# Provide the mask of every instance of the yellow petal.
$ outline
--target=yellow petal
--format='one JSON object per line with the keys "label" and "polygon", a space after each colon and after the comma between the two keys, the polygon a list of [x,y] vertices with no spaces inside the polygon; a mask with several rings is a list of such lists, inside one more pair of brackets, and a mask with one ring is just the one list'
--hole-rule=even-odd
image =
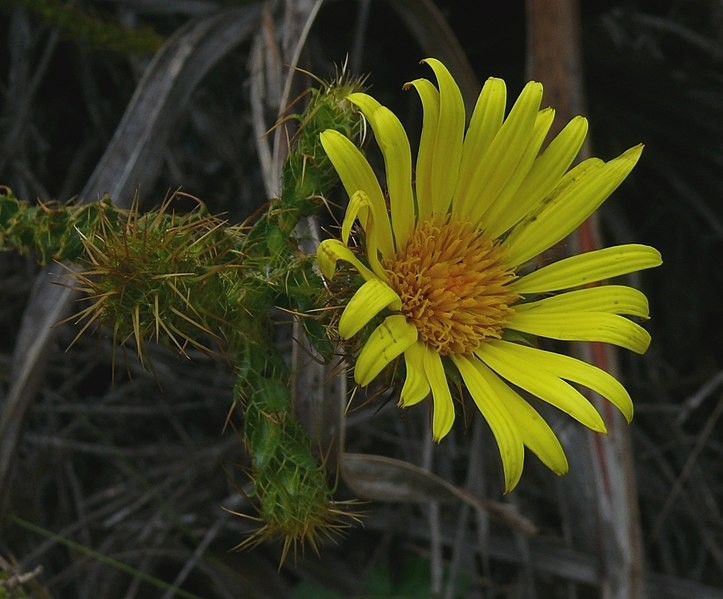
{"label": "yellow petal", "polygon": [[401,310],[401,298],[386,284],[378,279],[369,279],[355,293],[343,311],[338,327],[339,335],[347,340],[358,332],[383,309],[387,307],[396,311]]}
{"label": "yellow petal", "polygon": [[473,171],[467,189],[455,198],[455,213],[464,218],[471,218],[471,214],[482,215],[494,200],[512,175],[532,135],[542,96],[542,85],[536,82],[529,82],[523,90],[478,167]]}
{"label": "yellow petal", "polygon": [[645,318],[649,318],[649,305],[646,296],[638,290],[631,287],[619,285],[603,285],[595,287],[582,289],[563,293],[537,301],[515,305],[515,311],[519,313],[526,312],[533,312],[537,314],[544,314],[578,312],[604,312]]}
{"label": "yellow petal", "polygon": [[439,90],[440,105],[439,110],[439,118],[434,145],[434,152],[432,158],[431,181],[431,189],[434,214],[446,214],[451,203],[452,196],[459,174],[459,169],[462,151],[465,123],[465,111],[464,102],[459,88],[447,69],[438,59],[429,58],[422,61],[431,67],[436,77]]}
{"label": "yellow petal", "polygon": [[512,383],[554,406],[568,414],[585,426],[597,432],[606,432],[606,428],[600,415],[591,403],[578,391],[565,381],[542,370],[533,363],[519,361],[493,343],[487,342],[475,351],[475,355],[499,375]]}
{"label": "yellow petal", "polygon": [[436,140],[440,106],[439,92],[428,79],[418,79],[405,84],[404,88],[414,87],[419,95],[423,109],[423,121],[416,164],[415,179],[417,206],[417,215],[419,220],[424,220],[432,216],[433,202],[433,194],[432,183]]}
{"label": "yellow petal", "polygon": [[639,325],[622,316],[616,314],[583,312],[542,314],[522,311],[509,317],[507,327],[514,330],[553,339],[568,341],[593,341],[609,343],[625,348],[640,354],[645,353],[651,341],[649,333]]}
{"label": "yellow petal", "polygon": [[410,145],[405,131],[398,118],[389,110],[369,95],[361,93],[353,93],[346,98],[360,108],[371,126],[385,162],[386,182],[390,200],[391,220],[397,248],[403,247],[414,226],[414,203],[411,184],[412,176]]}
{"label": "yellow petal", "polygon": [[411,346],[417,339],[418,333],[416,328],[407,322],[403,315],[394,315],[386,318],[372,333],[360,353],[358,357],[354,372],[355,380],[360,386],[367,386],[388,364]]}
{"label": "yellow petal", "polygon": [[554,120],[555,110],[548,108],[539,111],[532,131],[526,146],[520,155],[519,161],[506,181],[501,182],[501,186],[483,214],[478,211],[479,206],[474,206],[470,215],[471,222],[482,227],[489,238],[497,237],[493,232],[497,229],[500,216],[520,204],[519,188],[528,175]]}
{"label": "yellow petal", "polygon": [[404,353],[406,369],[406,378],[401,392],[399,405],[403,407],[408,407],[420,402],[428,396],[430,392],[430,386],[424,368],[424,353],[425,347],[423,342],[417,341],[410,346]]}
{"label": "yellow petal", "polygon": [[362,215],[367,214],[362,225],[365,232],[367,244],[366,251],[370,265],[374,273],[385,282],[389,282],[389,278],[379,259],[379,249],[380,238],[378,234],[378,222],[388,222],[386,211],[379,213],[380,207],[373,203],[364,191],[358,189],[350,198],[342,225],[342,242],[347,245],[353,224],[358,217],[362,220]]}
{"label": "yellow petal", "polygon": [[505,493],[509,493],[518,483],[523,470],[524,460],[524,445],[518,429],[518,425],[513,419],[502,397],[493,390],[488,381],[488,377],[484,376],[481,371],[484,366],[476,360],[473,361],[463,356],[453,356],[453,361],[460,373],[476,405],[489,425],[497,443],[502,460],[505,482]]}
{"label": "yellow petal", "polygon": [[564,189],[548,198],[542,210],[519,223],[505,240],[504,246],[512,266],[519,265],[538,255],[568,235],[593,213],[622,182],[634,167],[642,153],[643,145],[638,145],[628,150],[618,157],[565,185]]}
{"label": "yellow petal", "polygon": [[525,179],[515,193],[515,200],[506,202],[503,209],[496,203],[491,206],[486,214],[484,226],[486,234],[491,238],[496,238],[506,232],[529,212],[534,210],[541,202],[557,185],[579,152],[587,133],[588,127],[587,120],[583,117],[579,116],[572,119],[562,131],[553,139],[545,150],[535,161]]}
{"label": "yellow petal", "polygon": [[[394,254],[394,247],[391,228],[382,191],[378,181],[366,159],[357,147],[347,138],[342,134],[334,130],[328,129],[320,134],[320,139],[323,147],[340,178],[350,198],[359,190],[363,191],[368,197],[371,203],[376,206],[376,212],[381,216],[376,228],[379,241],[378,244],[383,256],[390,256]],[[366,214],[360,214],[362,225],[366,228]]]}
{"label": "yellow petal", "polygon": [[628,423],[632,420],[634,409],[632,401],[628,393],[621,383],[611,375],[603,370],[573,357],[501,340],[495,340],[490,342],[494,347],[508,355],[510,360],[517,360],[521,363],[533,365],[549,374],[587,387],[608,400],[620,410]]}
{"label": "yellow petal", "polygon": [[542,212],[552,204],[557,202],[560,196],[570,188],[580,183],[580,181],[588,179],[596,172],[605,166],[605,162],[597,157],[591,157],[577,164],[560,178],[551,191],[535,204],[531,204],[529,211],[524,214],[522,219],[518,219],[518,222],[515,228],[522,232],[530,223],[534,223]]}
{"label": "yellow petal", "polygon": [[487,381],[493,392],[507,409],[521,436],[523,443],[549,468],[558,475],[564,475],[568,470],[568,463],[563,449],[556,435],[545,421],[534,408],[485,365],[480,361],[475,359],[474,362],[481,376]]}
{"label": "yellow petal", "polygon": [[321,271],[324,276],[329,279],[333,279],[337,260],[343,260],[353,265],[365,280],[371,280],[377,278],[375,274],[360,262],[351,250],[339,240],[333,239],[321,241],[317,250],[317,260]]}
{"label": "yellow petal", "polygon": [[435,351],[423,346],[423,362],[425,374],[431,389],[433,400],[433,420],[432,424],[433,440],[439,442],[447,435],[453,424],[455,417],[454,405],[441,358]]}
{"label": "yellow petal", "polygon": [[481,369],[493,390],[500,398],[506,406],[512,417],[522,437],[524,443],[547,467],[560,476],[566,474],[569,468],[568,462],[563,448],[554,432],[536,410],[480,361]]}
{"label": "yellow petal", "polygon": [[502,125],[506,108],[506,86],[504,80],[492,77],[487,79],[477,100],[464,141],[458,182],[454,197],[455,206],[461,199],[467,197],[469,185],[475,172],[480,166],[489,147]]}
{"label": "yellow petal", "polygon": [[627,244],[597,250],[569,257],[546,266],[514,281],[511,285],[518,294],[541,293],[572,288],[658,266],[663,263],[659,251],[649,246],[637,244]]}

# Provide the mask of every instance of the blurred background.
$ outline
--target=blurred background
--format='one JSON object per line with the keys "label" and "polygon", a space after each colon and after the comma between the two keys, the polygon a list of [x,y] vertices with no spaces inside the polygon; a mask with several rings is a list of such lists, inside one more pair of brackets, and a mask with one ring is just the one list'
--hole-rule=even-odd
{"label": "blurred background", "polygon": [[[416,144],[421,117],[416,94],[400,92],[405,81],[431,74],[417,62],[428,55],[442,59],[459,81],[470,109],[480,85],[490,75],[504,77],[513,99],[529,77],[541,79],[559,118],[581,112],[590,117],[590,152],[606,160],[643,141],[643,160],[602,209],[596,226],[607,245],[640,241],[660,249],[665,265],[631,280],[650,297],[652,346],[645,356],[617,354],[619,375],[635,401],[637,415],[629,428],[615,428],[606,447],[558,414],[548,414],[572,460],[572,473],[560,480],[530,456],[519,488],[504,497],[498,457],[488,429],[470,413],[440,447],[431,448],[425,410],[400,412],[388,395],[368,404],[357,398],[344,419],[346,451],[357,456],[337,479],[339,499],[364,498],[365,524],[279,565],[280,546],[270,542],[250,551],[231,551],[254,526],[221,508],[254,514],[243,495],[245,451],[240,439],[224,427],[234,379],[226,363],[197,354],[191,364],[162,347],[151,347],[155,372],[144,372],[131,352],[112,378],[110,339],[88,334],[64,352],[78,330],[71,323],[49,330],[61,301],[51,276],[33,258],[0,253],[0,462],[3,478],[0,533],[0,597],[105,598],[161,597],[334,599],[352,597],[723,598],[723,310],[723,4],[720,0],[464,2],[452,0],[294,0],[259,2],[223,0],[0,0],[0,182],[24,200],[95,199],[107,192],[126,206],[135,196],[149,209],[177,188],[202,199],[212,211],[238,223],[273,197],[284,136],[265,135],[288,105],[318,78],[329,80],[344,64],[353,75],[365,75],[372,94],[398,114]],[[343,391],[311,389],[302,409],[346,402]],[[362,457],[371,454],[387,456],[424,469],[401,468]],[[292,356],[288,323],[279,321],[280,341]]]}

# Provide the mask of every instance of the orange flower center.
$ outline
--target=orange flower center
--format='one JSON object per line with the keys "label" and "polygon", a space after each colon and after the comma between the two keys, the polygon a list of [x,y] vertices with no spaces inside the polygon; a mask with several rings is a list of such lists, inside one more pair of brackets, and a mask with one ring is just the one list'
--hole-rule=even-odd
{"label": "orange flower center", "polygon": [[488,239],[469,223],[437,216],[417,223],[416,229],[407,242],[393,257],[384,260],[383,265],[390,278],[390,286],[401,296],[402,312],[418,330],[420,339],[441,355],[460,355],[472,352],[487,338],[500,338],[512,305],[520,297],[507,286],[516,276],[505,263],[499,244]]}

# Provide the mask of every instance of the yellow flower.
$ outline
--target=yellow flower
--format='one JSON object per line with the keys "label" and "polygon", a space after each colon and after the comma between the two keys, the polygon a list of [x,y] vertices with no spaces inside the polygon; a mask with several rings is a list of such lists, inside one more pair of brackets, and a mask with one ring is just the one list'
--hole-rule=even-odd
{"label": "yellow flower", "polygon": [[[367,94],[353,93],[347,98],[361,110],[372,129],[385,161],[386,195],[364,156],[349,139],[331,129],[321,133],[322,144],[350,197],[342,227],[342,239],[322,241],[316,256],[324,276],[332,278],[338,259],[353,264],[365,281],[346,305],[337,328],[342,339],[354,336],[383,310],[386,317],[371,334],[357,357],[354,375],[357,384],[366,386],[391,362],[402,354],[407,371],[399,402],[405,408],[433,396],[432,437],[439,442],[451,429],[456,414],[445,368],[455,367],[494,435],[501,454],[507,492],[515,487],[522,473],[525,445],[559,476],[567,471],[568,463],[558,439],[536,410],[508,384],[516,386],[560,409],[594,431],[605,432],[605,425],[594,407],[570,382],[588,387],[614,404],[629,422],[633,414],[632,400],[622,385],[607,372],[572,357],[540,349],[520,340],[536,336],[559,340],[607,342],[643,354],[651,341],[648,332],[625,316],[648,319],[647,298],[635,288],[619,285],[584,286],[662,264],[660,253],[652,247],[637,244],[621,245],[576,255],[533,270],[530,261],[567,236],[590,216],[629,174],[643,151],[639,144],[607,163],[594,157],[570,168],[587,134],[587,119],[577,116],[539,153],[555,114],[551,108],[540,109],[542,84],[529,81],[505,119],[506,89],[504,81],[492,77],[484,84],[465,134],[465,112],[461,92],[442,62],[431,58],[424,61],[433,70],[438,86],[423,78],[408,83],[420,96],[424,113],[414,178],[409,140],[396,115]],[[347,247],[352,225],[358,220],[366,236],[366,265]]]}

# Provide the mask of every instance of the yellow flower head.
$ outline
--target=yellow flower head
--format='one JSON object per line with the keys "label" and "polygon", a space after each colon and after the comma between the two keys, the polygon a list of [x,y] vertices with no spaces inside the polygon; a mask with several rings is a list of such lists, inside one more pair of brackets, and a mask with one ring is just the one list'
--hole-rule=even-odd
{"label": "yellow flower head", "polygon": [[[558,475],[568,471],[567,460],[558,439],[536,410],[511,387],[508,382],[559,408],[592,430],[606,432],[598,411],[570,382],[586,386],[612,402],[629,422],[633,414],[632,400],[621,384],[608,373],[582,361],[515,341],[526,335],[560,340],[608,342],[643,354],[651,341],[648,332],[625,316],[648,318],[648,302],[642,293],[625,285],[583,286],[662,264],[656,249],[632,243],[572,256],[530,272],[529,262],[572,232],[600,206],[633,169],[643,149],[639,144],[607,163],[594,157],[570,168],[587,134],[587,119],[577,116],[539,153],[555,116],[552,108],[540,109],[542,84],[528,82],[505,119],[506,89],[504,81],[492,77],[484,84],[465,133],[465,110],[460,90],[442,62],[427,58],[438,85],[420,78],[407,84],[418,92],[425,113],[414,175],[409,140],[397,116],[368,95],[356,92],[347,98],[361,110],[371,127],[384,158],[388,201],[367,160],[349,139],[332,129],[321,133],[322,144],[350,197],[342,228],[342,239],[322,241],[317,254],[322,274],[331,279],[338,259],[351,263],[365,280],[344,309],[339,324],[339,336],[350,339],[383,310],[386,317],[371,334],[358,356],[353,376],[359,385],[366,386],[391,362],[402,354],[407,371],[399,403],[405,408],[433,396],[433,438],[439,442],[451,429],[456,414],[444,365],[455,367],[492,431],[501,452],[507,492],[515,487],[522,473],[525,445]],[[347,246],[353,223],[358,220],[366,235],[366,265]]]}

